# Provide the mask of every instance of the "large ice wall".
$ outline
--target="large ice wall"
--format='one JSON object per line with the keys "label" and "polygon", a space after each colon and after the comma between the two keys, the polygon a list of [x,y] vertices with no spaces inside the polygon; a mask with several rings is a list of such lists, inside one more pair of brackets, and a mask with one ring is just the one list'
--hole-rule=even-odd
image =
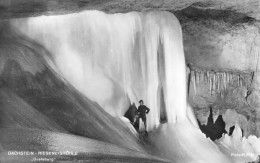
{"label": "large ice wall", "polygon": [[140,13],[134,12],[123,14],[107,14],[97,11],[85,11],[83,12],[66,15],[32,17],[12,20],[11,24],[27,37],[42,45],[49,50],[52,59],[49,63],[54,63],[54,68],[69,82],[81,92],[92,100],[95,101],[111,114],[117,116],[123,115],[130,103],[134,102],[137,104],[140,99],[143,99],[145,104],[151,109],[148,119],[148,129],[158,126],[160,122],[160,109],[163,102],[166,109],[167,122],[174,123],[186,118],[186,93],[185,64],[182,40],[182,34],[180,25],[176,17],[168,12],[148,11]]}

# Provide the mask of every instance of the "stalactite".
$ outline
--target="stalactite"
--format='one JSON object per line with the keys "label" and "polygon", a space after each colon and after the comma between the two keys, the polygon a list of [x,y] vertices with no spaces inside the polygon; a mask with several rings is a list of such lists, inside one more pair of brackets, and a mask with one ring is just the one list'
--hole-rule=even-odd
{"label": "stalactite", "polygon": [[194,79],[195,87],[197,84],[197,74],[195,70],[194,72]]}
{"label": "stalactite", "polygon": [[209,83],[209,71],[207,71],[206,74],[207,79],[207,83]]}
{"label": "stalactite", "polygon": [[196,74],[197,80],[197,87],[199,85],[200,81],[200,72],[198,70]]}
{"label": "stalactite", "polygon": [[213,88],[212,86],[213,90],[213,93],[215,93],[216,89],[216,74],[214,72],[213,77],[213,83],[212,81]]}
{"label": "stalactite", "polygon": [[217,75],[217,92],[219,92],[220,88],[220,78],[221,76],[218,72]]}
{"label": "stalactite", "polygon": [[212,85],[211,74],[209,72],[209,79],[210,91],[210,95],[212,92]]}
{"label": "stalactite", "polygon": [[226,90],[226,73],[224,71],[223,76],[223,82],[224,90]]}
{"label": "stalactite", "polygon": [[190,72],[190,81],[189,86],[190,84],[193,88],[193,92],[194,91],[193,95],[196,95],[196,77],[195,72],[196,71],[192,70]]}
{"label": "stalactite", "polygon": [[199,80],[203,82],[204,80],[204,72],[201,72],[200,75],[201,76],[200,79],[202,80]]}
{"label": "stalactite", "polygon": [[188,65],[187,72],[185,73],[188,73],[187,85],[187,89],[188,95],[190,94],[191,82],[191,69]]}
{"label": "stalactite", "polygon": [[194,89],[194,93],[196,96],[196,77],[194,72],[193,70],[192,76]]}
{"label": "stalactite", "polygon": [[[197,69],[195,69],[191,67],[190,79],[189,83],[189,85],[192,84],[193,86],[194,91],[194,95],[198,94],[198,92],[199,88],[204,85],[206,86],[207,84],[209,91],[210,95],[217,95],[217,94],[222,98],[224,98],[225,92],[226,91],[227,91],[228,86],[235,86],[239,87],[243,86],[243,82],[244,78],[243,79],[243,74],[250,74],[251,77],[253,73],[249,72],[242,72],[220,71],[206,70],[195,68]],[[190,83],[190,82],[194,82],[192,83]]]}

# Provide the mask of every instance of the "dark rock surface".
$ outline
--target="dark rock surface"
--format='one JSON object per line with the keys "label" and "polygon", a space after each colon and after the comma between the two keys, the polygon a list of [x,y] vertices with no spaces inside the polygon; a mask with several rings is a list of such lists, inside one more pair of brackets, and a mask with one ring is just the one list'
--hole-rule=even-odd
{"label": "dark rock surface", "polygon": [[134,102],[129,108],[125,114],[124,116],[129,119],[132,124],[133,122],[134,124],[135,116],[137,113],[137,108]]}
{"label": "dark rock surface", "polygon": [[227,133],[226,129],[225,131],[225,122],[223,120],[222,115],[219,115],[216,121],[214,123],[213,117],[212,108],[210,108],[210,114],[208,118],[207,124],[205,125],[201,125],[199,121],[198,120],[199,126],[200,128],[203,133],[212,140],[214,141],[222,137],[223,134]]}
{"label": "dark rock surface", "polygon": [[182,26],[184,43],[185,58],[187,63],[193,64],[193,66],[209,69],[220,70],[230,70],[234,71],[238,70],[243,71],[255,71],[257,64],[257,54],[259,50],[256,47],[257,41],[260,34],[259,31],[259,22],[255,19],[245,14],[227,10],[215,10],[213,9],[209,10],[198,9],[193,7],[189,7],[182,10],[173,12],[179,20]]}

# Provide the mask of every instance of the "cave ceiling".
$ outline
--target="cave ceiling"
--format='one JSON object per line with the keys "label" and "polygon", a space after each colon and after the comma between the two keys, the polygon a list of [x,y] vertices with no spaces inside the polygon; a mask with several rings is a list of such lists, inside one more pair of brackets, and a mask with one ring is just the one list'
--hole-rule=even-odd
{"label": "cave ceiling", "polygon": [[140,11],[152,9],[156,9],[169,11],[175,14],[182,26],[186,61],[197,67],[201,67],[207,69],[218,69],[244,71],[254,71],[256,67],[255,59],[255,52],[258,51],[254,46],[260,44],[259,29],[260,9],[259,11],[260,3],[258,0],[199,0],[0,0],[0,19],[6,19],[44,15],[65,14],[75,12],[79,12],[83,10],[100,10],[109,13],[121,13],[133,11]]}
{"label": "cave ceiling", "polygon": [[201,9],[228,10],[246,14],[250,17],[257,19],[260,19],[260,9],[259,11],[260,2],[257,0],[246,0],[248,1],[240,0],[178,0],[0,0],[0,12],[1,18],[8,18],[29,16],[33,16],[45,14],[56,14],[72,12],[78,12],[76,11],[95,9],[100,10],[111,13],[122,12],[136,11],[140,11],[148,9],[171,10],[180,10],[190,6]]}

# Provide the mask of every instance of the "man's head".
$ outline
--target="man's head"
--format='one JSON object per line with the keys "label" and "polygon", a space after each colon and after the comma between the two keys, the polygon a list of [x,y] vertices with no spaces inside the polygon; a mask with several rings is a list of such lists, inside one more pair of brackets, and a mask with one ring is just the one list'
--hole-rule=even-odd
{"label": "man's head", "polygon": [[139,103],[141,105],[143,105],[143,100],[140,100]]}

